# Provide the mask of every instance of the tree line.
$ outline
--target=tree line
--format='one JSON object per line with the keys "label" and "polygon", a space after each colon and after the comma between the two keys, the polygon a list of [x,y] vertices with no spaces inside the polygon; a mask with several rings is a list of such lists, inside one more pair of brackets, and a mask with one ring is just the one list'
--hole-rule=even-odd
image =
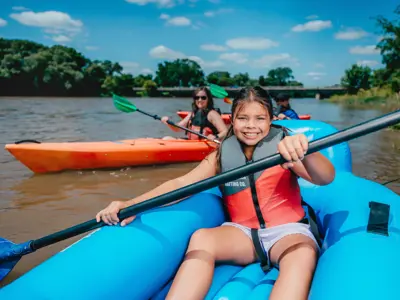
{"label": "tree line", "polygon": [[[354,95],[361,91],[365,91],[374,88],[390,90],[396,93],[400,92],[400,19],[392,21],[379,15],[376,19],[382,38],[375,47],[380,50],[380,52],[382,59],[383,68],[372,70],[369,66],[365,66],[354,64],[348,69],[346,70],[344,75],[341,79],[341,85],[346,88],[349,94]],[[400,4],[395,10],[395,14],[400,16]]]}
{"label": "tree line", "polygon": [[273,86],[283,86],[287,85],[302,86],[300,82],[295,81],[292,70],[287,67],[272,69],[265,76],[261,76],[257,79],[251,79],[248,73],[240,73],[232,76],[229,72],[217,71],[211,73],[206,76],[200,65],[195,61],[188,59],[177,59],[173,61],[165,61],[159,64],[154,76],[149,74],[140,74],[136,76],[123,72],[123,68],[119,63],[108,60],[91,60],[73,48],[59,45],[49,47],[32,41],[0,38],[0,95],[39,96],[106,96],[115,93],[126,95],[133,95],[132,87],[144,87],[149,93],[157,87],[186,87],[199,86],[212,83],[224,86],[238,86],[259,84]]}
{"label": "tree line", "polygon": [[[295,80],[291,67],[281,67],[269,70],[265,76],[261,76],[257,79],[251,78],[247,72],[233,75],[225,71],[214,71],[206,76],[200,65],[195,61],[188,59],[179,59],[159,63],[154,76],[141,74],[136,76],[123,72],[123,68],[119,63],[108,60],[91,60],[73,48],[59,45],[49,47],[32,41],[0,38],[0,95],[37,96],[106,96],[116,93],[128,96],[135,95],[133,87],[145,87],[145,93],[150,94],[157,87],[194,87],[212,83],[226,87],[231,86],[258,85],[267,86],[304,86],[301,82]],[[383,68],[372,71],[371,67],[354,64],[346,71],[341,81],[341,85],[347,88],[348,93],[355,94],[361,89],[366,90],[372,87],[388,87],[397,93],[400,89],[400,27],[399,20],[391,21],[383,17],[377,17],[377,23],[381,30],[383,37],[376,47],[381,51]],[[400,4],[394,12],[400,15]]]}

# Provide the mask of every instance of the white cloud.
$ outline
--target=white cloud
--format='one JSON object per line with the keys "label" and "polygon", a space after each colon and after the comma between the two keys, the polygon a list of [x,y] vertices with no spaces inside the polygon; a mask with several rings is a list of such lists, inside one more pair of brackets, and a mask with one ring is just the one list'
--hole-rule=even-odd
{"label": "white cloud", "polygon": [[205,27],[207,26],[202,22],[200,21],[197,21],[196,24],[193,24],[192,28],[198,30]]}
{"label": "white cloud", "polygon": [[325,76],[326,74],[327,73],[317,72],[309,72],[305,75],[312,77],[316,77]]}
{"label": "white cloud", "polygon": [[7,21],[1,18],[0,19],[0,27],[3,27],[7,25]]}
{"label": "white cloud", "polygon": [[53,34],[62,34],[63,32],[63,30],[61,29],[49,28],[48,28],[44,29],[45,34],[46,33]]}
{"label": "white cloud", "polygon": [[29,26],[43,28],[44,33],[55,34],[50,38],[57,42],[69,42],[73,36],[81,32],[83,26],[83,22],[79,20],[73,18],[68,14],[62,12],[56,11],[48,11],[40,12],[26,11],[24,12],[11,14],[10,17],[15,20],[24,25]]}
{"label": "white cloud", "polygon": [[324,64],[320,63],[316,63],[315,66],[317,68],[323,68],[326,66]]}
{"label": "white cloud", "polygon": [[258,68],[270,68],[287,66],[291,67],[299,65],[298,60],[287,53],[279,53],[281,54],[265,55],[263,56],[259,59],[254,60],[253,67]]}
{"label": "white cloud", "polygon": [[185,17],[173,17],[175,18],[170,18],[166,23],[167,25],[176,26],[187,26],[191,25],[191,20]]}
{"label": "white cloud", "polygon": [[274,47],[276,47],[280,44],[276,42],[266,38],[256,37],[240,37],[242,38],[237,38],[228,40],[226,43],[230,48],[237,49],[262,50]]}
{"label": "white cloud", "polygon": [[247,62],[248,62],[248,60],[247,55],[242,53],[233,52],[231,53],[224,53],[219,56],[219,59],[224,60],[231,61],[239,64],[243,64]]}
{"label": "white cloud", "polygon": [[166,25],[177,26],[188,26],[192,24],[191,20],[187,18],[182,16],[176,17],[171,18],[171,16],[167,14],[162,13],[160,16],[160,19],[165,20],[166,20]]}
{"label": "white cloud", "polygon": [[16,6],[12,7],[12,10],[21,11],[26,10],[30,10],[28,8],[21,6]]}
{"label": "white cloud", "polygon": [[203,14],[207,17],[213,17],[220,14],[232,13],[234,10],[235,9],[227,8],[223,8],[213,11],[207,11]]}
{"label": "white cloud", "polygon": [[159,8],[170,8],[175,6],[176,5],[176,1],[174,0],[125,0],[126,2],[142,6],[152,3],[156,4]]}
{"label": "white cloud", "polygon": [[197,62],[202,68],[215,68],[220,67],[224,65],[224,62],[220,61],[221,60],[211,61],[205,61],[201,58],[197,56],[187,56],[189,57],[184,57],[190,59]]}
{"label": "white cloud", "polygon": [[153,74],[153,71],[152,70],[148,68],[145,68],[141,70],[140,73],[143,74]]}
{"label": "white cloud", "polygon": [[197,2],[199,1],[197,0],[189,0],[189,7],[195,7]]}
{"label": "white cloud", "polygon": [[153,48],[149,51],[150,56],[154,58],[170,60],[181,59],[187,58],[197,62],[198,63],[204,68],[210,68],[222,66],[224,63],[220,61],[204,61],[204,60],[197,56],[188,56],[181,52],[173,50],[163,45],[160,45]]}
{"label": "white cloud", "polygon": [[125,73],[129,73],[133,74],[134,73],[138,73],[140,64],[136,62],[126,61],[121,61],[120,64],[123,68],[123,72]]}
{"label": "white cloud", "polygon": [[312,80],[320,80],[320,77],[316,76],[312,78],[314,79]]}
{"label": "white cloud", "polygon": [[90,51],[94,51],[98,50],[98,47],[94,46],[85,46],[85,49]]}
{"label": "white cloud", "polygon": [[313,19],[317,19],[320,17],[317,15],[310,15],[305,18],[310,20]]}
{"label": "white cloud", "polygon": [[357,64],[360,66],[367,66],[371,67],[375,66],[379,64],[379,62],[374,60],[360,60],[362,61],[358,61]]}
{"label": "white cloud", "polygon": [[36,13],[31,11],[27,11],[29,12],[14,13],[9,16],[14,19],[20,23],[27,26],[39,27],[60,29],[67,30],[75,31],[79,31],[84,24],[79,20],[72,19],[68,14],[62,12],[56,11],[50,11],[40,12]]}
{"label": "white cloud", "polygon": [[58,43],[67,43],[71,41],[71,38],[67,36],[63,35],[52,36],[53,41],[57,42]]}
{"label": "white cloud", "polygon": [[226,51],[227,49],[227,47],[221,45],[209,44],[203,44],[202,46],[201,44],[201,49],[207,51]]}
{"label": "white cloud", "polygon": [[352,54],[369,55],[379,54],[380,52],[378,48],[377,50],[375,45],[370,45],[368,46],[359,46],[351,47],[349,51]]}
{"label": "white cloud", "polygon": [[369,33],[361,29],[353,28],[348,28],[348,29],[336,33],[335,36],[336,39],[345,40],[354,40],[362,38],[369,35]]}
{"label": "white cloud", "polygon": [[183,58],[185,57],[184,53],[172,50],[173,49],[168,48],[163,45],[159,45],[151,49],[149,53],[151,57],[155,58],[164,59],[172,59]]}
{"label": "white cloud", "polygon": [[166,20],[170,18],[171,17],[167,14],[164,14],[164,13],[160,15],[160,19]]}
{"label": "white cloud", "polygon": [[324,21],[320,20],[316,20],[314,21],[310,21],[306,23],[297,25],[292,28],[292,31],[297,32],[311,31],[315,32],[332,27],[332,23],[330,20]]}

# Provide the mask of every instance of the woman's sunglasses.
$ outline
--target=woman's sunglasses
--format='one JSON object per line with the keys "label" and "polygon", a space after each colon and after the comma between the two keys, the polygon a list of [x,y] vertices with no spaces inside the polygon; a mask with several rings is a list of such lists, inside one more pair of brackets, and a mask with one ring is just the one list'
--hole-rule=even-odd
{"label": "woman's sunglasses", "polygon": [[194,96],[194,98],[193,96],[194,100],[200,100],[198,99],[205,100],[207,99],[207,96]]}

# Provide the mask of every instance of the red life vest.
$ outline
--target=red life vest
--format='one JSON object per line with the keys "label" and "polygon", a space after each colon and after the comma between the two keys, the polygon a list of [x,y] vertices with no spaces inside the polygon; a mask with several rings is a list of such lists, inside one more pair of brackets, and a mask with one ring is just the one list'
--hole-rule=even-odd
{"label": "red life vest", "polygon": [[[305,212],[302,206],[302,200],[296,175],[292,171],[283,169],[281,166],[276,166],[224,184],[222,188],[224,199],[231,221],[252,228],[265,228],[291,222],[297,222],[304,217]],[[282,128],[271,127],[267,136],[257,144],[253,154],[252,161],[247,159],[236,136],[232,136],[224,141],[221,146],[221,173],[277,153],[277,147],[279,142],[284,138],[285,134]]]}
{"label": "red life vest", "polygon": [[[192,116],[190,119],[188,124],[188,128],[192,130],[200,133],[206,136],[212,134],[216,136],[218,134],[218,130],[216,128],[208,119],[208,115],[211,110],[200,110],[199,108],[194,116],[192,112]],[[188,139],[193,140],[198,140],[201,138],[197,135],[193,134],[189,132],[187,132]]]}

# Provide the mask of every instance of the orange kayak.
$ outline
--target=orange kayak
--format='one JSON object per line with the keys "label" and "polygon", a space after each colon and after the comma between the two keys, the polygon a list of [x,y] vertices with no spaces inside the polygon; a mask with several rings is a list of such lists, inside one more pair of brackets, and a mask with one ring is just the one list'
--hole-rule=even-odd
{"label": "orange kayak", "polygon": [[146,165],[177,163],[192,162],[200,161],[216,148],[216,144],[210,141],[186,140],[165,140],[154,138],[141,138],[140,139],[113,141],[87,142],[40,143],[6,144],[5,149],[9,151],[13,156],[33,172],[38,173],[54,172],[68,170],[96,169]]}
{"label": "orange kayak", "polygon": [[[229,113],[223,113],[222,116],[223,121],[224,119],[225,124],[227,124],[229,125],[231,121],[231,114]],[[179,117],[184,118],[188,115],[189,112],[187,111],[178,111],[177,113]],[[300,119],[303,120],[309,120],[311,119],[311,115],[307,114],[305,115],[299,115]]]}

